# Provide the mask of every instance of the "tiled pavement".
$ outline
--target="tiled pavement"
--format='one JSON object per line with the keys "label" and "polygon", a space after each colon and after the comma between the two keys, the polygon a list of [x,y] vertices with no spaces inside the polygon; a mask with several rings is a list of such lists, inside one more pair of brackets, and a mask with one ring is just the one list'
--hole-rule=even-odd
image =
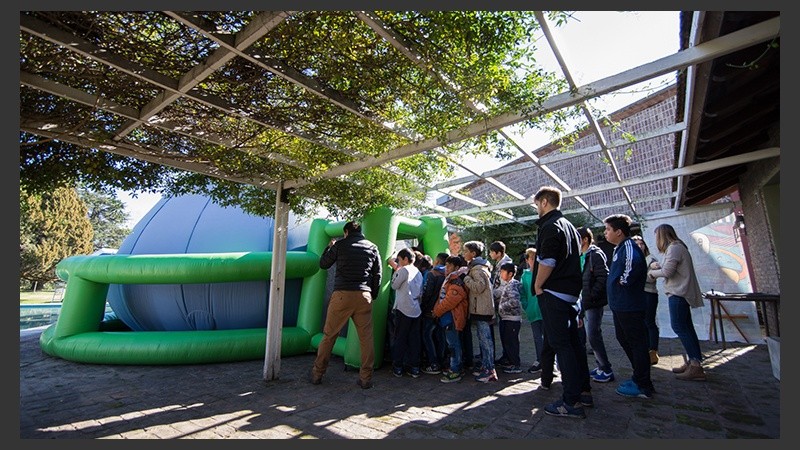
{"label": "tiled pavement", "polygon": [[[630,377],[631,369],[614,336],[609,312],[605,313],[604,334],[617,380],[608,384],[592,383],[595,408],[587,408],[586,420],[546,416],[542,406],[559,398],[562,389],[557,377],[551,390],[539,389],[539,374],[499,374],[500,381],[483,384],[468,378],[453,384],[439,383],[439,376],[422,374],[420,378],[394,377],[386,363],[374,373],[375,388],[363,391],[356,384],[357,370],[344,368],[343,359],[334,355],[322,385],[310,385],[308,377],[314,354],[282,358],[279,380],[263,381],[263,361],[197,365],[157,366],[118,366],[74,363],[43,354],[39,346],[39,329],[20,332],[19,405],[19,438],[24,439],[300,439],[515,439],[540,438],[583,439],[591,438],[612,439],[666,438],[671,439],[719,439],[740,438],[777,439],[781,437],[781,383],[773,377],[766,345],[730,343],[724,351],[719,344],[702,340],[708,382],[677,381],[669,368],[682,363],[682,347],[677,339],[661,338],[661,361],[651,371],[657,392],[653,399],[629,399],[615,394],[617,383]],[[523,367],[532,363],[533,348],[528,327],[521,331]]]}

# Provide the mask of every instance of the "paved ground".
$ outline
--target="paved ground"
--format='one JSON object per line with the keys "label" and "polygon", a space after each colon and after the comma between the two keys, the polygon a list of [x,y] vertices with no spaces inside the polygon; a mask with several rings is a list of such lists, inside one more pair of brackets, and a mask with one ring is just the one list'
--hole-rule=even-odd
{"label": "paved ground", "polygon": [[[605,384],[593,383],[594,408],[588,408],[586,420],[545,416],[542,407],[560,396],[561,386],[557,379],[550,391],[540,389],[539,374],[500,375],[500,381],[484,384],[467,379],[455,384],[441,384],[438,376],[424,374],[418,379],[394,377],[386,364],[374,373],[374,389],[362,390],[356,384],[357,370],[345,370],[342,358],[334,356],[322,385],[312,385],[307,381],[313,354],[283,358],[278,380],[266,382],[262,379],[263,361],[200,365],[160,366],[123,366],[80,364],[48,356],[38,347],[39,330],[20,332],[20,367],[19,438],[24,439],[213,439],[217,438],[320,439],[488,439],[567,438],[636,439],[640,438],[713,439],[743,438],[780,439],[780,382],[773,377],[766,345],[729,344],[727,349],[703,340],[708,382],[677,381],[669,368],[682,362],[680,341],[662,338],[660,352],[663,357],[652,373],[657,392],[653,399],[628,399],[615,394],[617,383],[630,377],[630,367],[614,337],[609,312],[604,320],[604,331],[617,381]],[[529,328],[522,328],[523,364],[529,366],[533,352]]]}

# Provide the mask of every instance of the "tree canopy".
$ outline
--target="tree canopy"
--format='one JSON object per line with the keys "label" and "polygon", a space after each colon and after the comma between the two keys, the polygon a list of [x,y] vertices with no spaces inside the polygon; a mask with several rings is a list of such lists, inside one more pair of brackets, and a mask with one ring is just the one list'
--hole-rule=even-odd
{"label": "tree canopy", "polygon": [[[410,213],[424,203],[427,187],[452,175],[455,160],[473,153],[509,158],[508,144],[493,131],[465,139],[448,139],[447,134],[503,113],[531,113],[524,125],[542,128],[552,119],[577,114],[569,108],[546,114],[534,114],[547,98],[566,89],[565,80],[537,68],[533,35],[539,26],[532,11],[304,11],[300,12],[216,11],[186,13],[153,11],[33,11],[21,13],[20,64],[22,83],[20,94],[20,188],[35,194],[80,183],[101,193],[117,189],[175,194],[202,193],[223,206],[237,205],[252,214],[272,216],[279,182],[290,181],[299,186],[287,197],[292,211],[300,215],[314,214],[321,206],[335,215],[357,217],[379,205]],[[403,157],[392,157],[392,151],[427,139],[439,139],[440,148]],[[384,163],[330,177],[325,173],[370,158],[383,158]],[[569,18],[566,12],[549,12],[548,17],[559,25]]]}
{"label": "tree canopy", "polygon": [[93,230],[87,214],[86,205],[80,200],[75,189],[69,188],[59,188],[50,193],[38,194],[30,194],[23,190],[20,191],[20,282],[41,283],[56,281],[55,268],[56,264],[66,257],[78,254],[88,254],[93,251],[92,244]]}

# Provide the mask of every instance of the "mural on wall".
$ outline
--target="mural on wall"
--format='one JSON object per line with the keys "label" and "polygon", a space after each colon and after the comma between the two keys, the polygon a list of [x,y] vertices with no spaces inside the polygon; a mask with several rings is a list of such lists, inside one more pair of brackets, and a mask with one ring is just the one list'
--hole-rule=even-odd
{"label": "mural on wall", "polygon": [[[733,230],[734,222],[734,215],[732,214],[696,230],[691,233],[692,239],[709,258],[696,265],[695,270],[702,284],[707,286],[707,290],[713,289],[719,291],[730,293],[741,292],[752,292],[751,282],[742,246],[735,238]],[[706,264],[713,261],[713,265]]]}

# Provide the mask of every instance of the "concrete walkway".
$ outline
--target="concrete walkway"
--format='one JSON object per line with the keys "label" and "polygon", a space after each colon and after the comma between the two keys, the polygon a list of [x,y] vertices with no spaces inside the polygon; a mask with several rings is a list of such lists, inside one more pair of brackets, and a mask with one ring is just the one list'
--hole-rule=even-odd
{"label": "concrete walkway", "polygon": [[[732,343],[724,351],[719,344],[702,340],[708,382],[677,381],[669,369],[682,363],[682,348],[678,339],[661,339],[661,362],[653,368],[652,375],[657,392],[653,399],[629,399],[615,394],[618,383],[631,377],[631,368],[614,336],[609,311],[604,320],[605,339],[617,379],[614,383],[592,383],[595,408],[587,408],[586,420],[546,416],[542,406],[561,397],[561,386],[558,377],[551,390],[540,390],[539,374],[500,374],[500,381],[482,384],[469,377],[455,384],[441,384],[438,376],[422,374],[419,379],[394,377],[386,363],[374,373],[375,388],[363,391],[356,384],[357,370],[345,369],[342,358],[334,356],[322,385],[312,385],[307,381],[314,354],[282,358],[279,379],[267,383],[262,379],[263,361],[199,365],[159,366],[123,366],[80,364],[48,356],[41,351],[38,340],[41,330],[25,330],[20,333],[20,371],[19,436],[23,439],[216,439],[220,438],[315,439],[525,439],[529,438],[606,439],[673,438],[677,439],[780,438],[780,382],[773,377],[766,345]],[[529,367],[534,352],[528,327],[521,332],[523,366]]]}

